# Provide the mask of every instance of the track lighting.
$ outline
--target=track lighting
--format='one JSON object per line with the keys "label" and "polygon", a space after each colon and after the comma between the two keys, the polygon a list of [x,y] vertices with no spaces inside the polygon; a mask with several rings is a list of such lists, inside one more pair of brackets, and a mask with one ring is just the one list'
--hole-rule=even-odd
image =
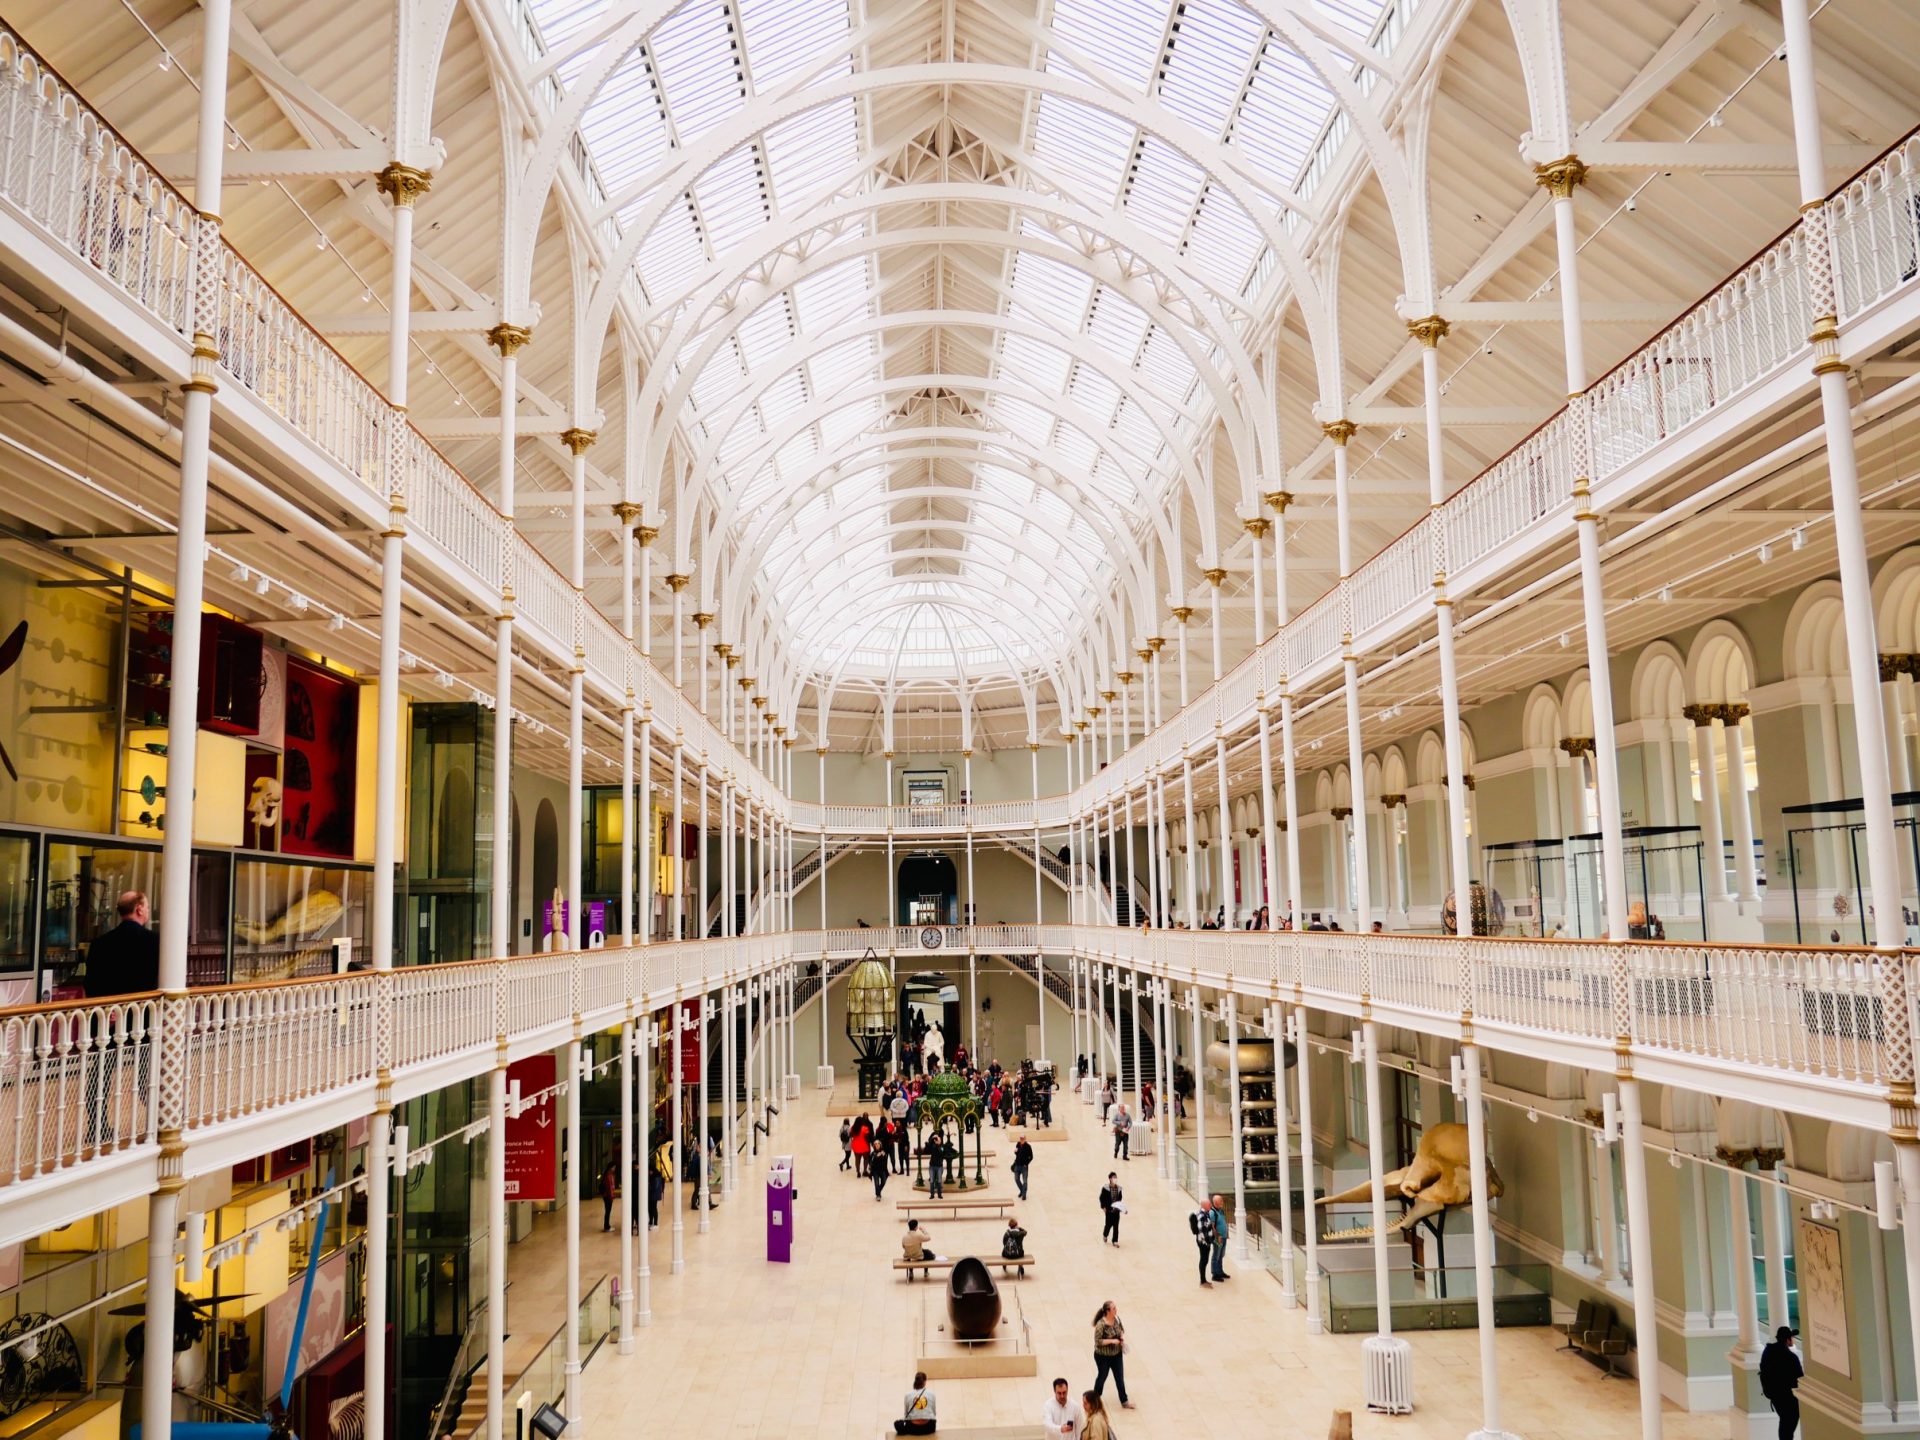
{"label": "track lighting", "polygon": [[1659,603],[1666,604],[1671,603],[1672,599],[1672,589],[1670,585],[1663,585],[1658,593]]}
{"label": "track lighting", "polygon": [[1711,128],[1721,128],[1724,124],[1724,117],[1722,111],[1716,110],[1709,115],[1706,123]]}
{"label": "track lighting", "polygon": [[323,252],[327,250],[329,245],[328,238],[323,232],[316,239],[315,243],[316,249]]}
{"label": "track lighting", "polygon": [[1637,196],[1631,195],[1625,200],[1624,209],[1629,213],[1637,212]]}
{"label": "track lighting", "polygon": [[263,597],[269,593],[271,586],[271,581],[266,575],[262,574],[257,579],[253,587],[256,595]]}
{"label": "track lighting", "polygon": [[1806,546],[1806,534],[1804,528],[1796,528],[1791,533],[1790,548],[1794,551],[1801,551]]}
{"label": "track lighting", "polygon": [[157,62],[157,68],[163,73],[171,71],[173,61],[170,52],[163,51]]}
{"label": "track lighting", "polygon": [[1570,639],[1568,632],[1562,631],[1558,638],[1559,647],[1565,649],[1569,647]]}
{"label": "track lighting", "polygon": [[298,593],[292,593],[288,599],[288,607],[296,614],[305,614],[309,606],[308,598]]}
{"label": "track lighting", "polygon": [[330,616],[327,627],[330,632],[337,633],[344,630],[346,623],[346,618],[343,613],[335,612]]}
{"label": "track lighting", "polygon": [[1769,564],[1773,557],[1772,543],[1768,542],[1760,545],[1757,552],[1757,556],[1761,564]]}

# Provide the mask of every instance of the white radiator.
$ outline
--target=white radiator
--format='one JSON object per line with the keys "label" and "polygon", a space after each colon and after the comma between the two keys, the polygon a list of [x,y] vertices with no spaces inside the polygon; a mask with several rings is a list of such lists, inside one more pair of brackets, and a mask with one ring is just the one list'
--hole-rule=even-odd
{"label": "white radiator", "polygon": [[1363,1342],[1365,1370],[1365,1404],[1369,1411],[1391,1414],[1404,1414],[1413,1411],[1413,1394],[1410,1344],[1403,1339],[1374,1335]]}

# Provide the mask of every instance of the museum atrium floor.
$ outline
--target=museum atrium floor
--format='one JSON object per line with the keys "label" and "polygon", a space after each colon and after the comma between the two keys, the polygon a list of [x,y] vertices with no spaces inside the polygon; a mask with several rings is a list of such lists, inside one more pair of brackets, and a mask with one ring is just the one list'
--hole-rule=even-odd
{"label": "museum atrium floor", "polygon": [[[1899,0],[20,0],[0,18],[0,1436],[168,1439],[892,1434],[925,1371],[941,1435],[1033,1436],[1061,1375],[1075,1432],[1159,1436],[1920,1438],[1920,470],[1920,8]],[[855,1173],[854,1147],[892,1149],[890,1184]]]}

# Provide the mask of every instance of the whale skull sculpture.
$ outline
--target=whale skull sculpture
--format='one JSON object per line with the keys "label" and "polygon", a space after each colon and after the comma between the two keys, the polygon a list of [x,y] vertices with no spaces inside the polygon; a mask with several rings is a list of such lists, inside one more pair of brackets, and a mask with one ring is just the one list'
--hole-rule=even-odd
{"label": "whale skull sculpture", "polygon": [[[1442,1211],[1471,1203],[1471,1176],[1467,1126],[1457,1122],[1445,1122],[1425,1129],[1412,1162],[1383,1176],[1389,1196],[1395,1192],[1412,1202],[1404,1214],[1387,1226],[1389,1233],[1408,1229],[1419,1221]],[[1319,1200],[1318,1205],[1352,1204],[1372,1198],[1371,1181]],[[1327,1235],[1326,1239],[1334,1241],[1372,1238],[1372,1226],[1363,1226]],[[1489,1161],[1485,1172],[1489,1199],[1502,1195],[1503,1183]]]}

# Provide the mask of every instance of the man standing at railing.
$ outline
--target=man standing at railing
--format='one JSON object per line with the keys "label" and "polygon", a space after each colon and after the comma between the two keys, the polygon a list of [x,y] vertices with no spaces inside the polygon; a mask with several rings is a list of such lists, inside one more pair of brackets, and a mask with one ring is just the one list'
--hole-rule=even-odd
{"label": "man standing at railing", "polygon": [[[99,1000],[151,991],[158,987],[159,957],[158,937],[150,927],[150,907],[146,893],[128,890],[118,900],[119,925],[94,940],[87,951],[86,990],[88,999]],[[124,1021],[117,1027],[108,1015],[97,1016],[98,1031],[92,1038],[95,1054],[86,1087],[86,1145],[95,1146],[114,1140],[109,1115],[118,1094],[115,1028],[125,1037]],[[145,1076],[134,1076],[134,1094],[146,1092]]]}

